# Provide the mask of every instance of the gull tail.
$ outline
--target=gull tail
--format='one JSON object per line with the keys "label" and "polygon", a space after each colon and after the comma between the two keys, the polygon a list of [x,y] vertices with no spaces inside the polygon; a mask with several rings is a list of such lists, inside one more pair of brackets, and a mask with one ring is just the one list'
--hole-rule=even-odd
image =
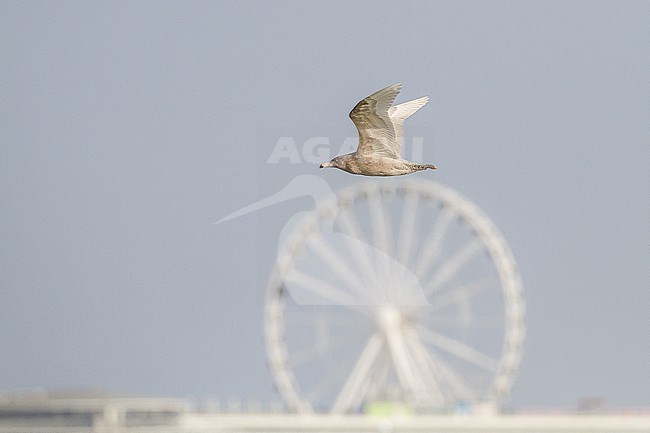
{"label": "gull tail", "polygon": [[428,169],[435,170],[438,168],[435,165],[431,164],[412,164],[411,168],[415,171],[420,171]]}

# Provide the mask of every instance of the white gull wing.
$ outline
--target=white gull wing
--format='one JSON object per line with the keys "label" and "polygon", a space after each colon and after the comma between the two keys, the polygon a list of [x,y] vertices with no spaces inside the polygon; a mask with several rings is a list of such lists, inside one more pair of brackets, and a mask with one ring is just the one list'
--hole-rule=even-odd
{"label": "white gull wing", "polygon": [[359,145],[357,151],[361,155],[390,157],[400,159],[399,147],[396,142],[395,129],[388,113],[390,107],[402,88],[402,84],[398,83],[380,90],[361,100],[353,109],[349,115],[358,130],[359,136]]}
{"label": "white gull wing", "polygon": [[400,156],[404,140],[404,121],[427,103],[429,98],[426,96],[421,98],[403,103],[389,108],[388,114],[393,124],[395,132],[395,141],[397,145],[397,152]]}

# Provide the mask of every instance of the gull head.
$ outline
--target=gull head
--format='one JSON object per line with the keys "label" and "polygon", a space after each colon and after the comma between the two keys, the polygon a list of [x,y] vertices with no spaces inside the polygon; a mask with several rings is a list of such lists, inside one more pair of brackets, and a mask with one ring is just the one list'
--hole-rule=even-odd
{"label": "gull head", "polygon": [[349,155],[341,155],[334,158],[329,162],[327,162],[320,164],[320,168],[323,169],[321,168],[331,167],[346,170],[347,164],[347,160],[349,157]]}

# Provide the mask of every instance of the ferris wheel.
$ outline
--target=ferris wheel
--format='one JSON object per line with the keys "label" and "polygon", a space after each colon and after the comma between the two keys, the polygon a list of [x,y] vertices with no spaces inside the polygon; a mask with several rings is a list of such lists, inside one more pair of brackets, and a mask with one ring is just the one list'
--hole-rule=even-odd
{"label": "ferris wheel", "polygon": [[400,402],[420,413],[448,411],[462,403],[471,404],[485,403],[495,405],[507,395],[518,370],[524,339],[524,303],[520,279],[509,247],[495,226],[478,207],[455,191],[436,182],[391,179],[354,184],[321,203],[292,229],[279,250],[276,267],[269,278],[265,311],[265,336],[268,360],[278,389],[289,409],[296,412],[321,412],[342,413],[357,412],[373,402]]}

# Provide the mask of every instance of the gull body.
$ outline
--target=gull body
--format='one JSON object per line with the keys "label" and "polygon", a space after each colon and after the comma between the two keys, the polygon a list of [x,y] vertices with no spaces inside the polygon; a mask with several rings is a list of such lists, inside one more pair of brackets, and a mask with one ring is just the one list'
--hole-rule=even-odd
{"label": "gull body", "polygon": [[357,128],[359,135],[359,145],[355,152],[335,157],[331,161],[321,164],[319,168],[332,167],[337,168],[353,174],[369,176],[398,176],[428,169],[436,169],[436,165],[428,164],[419,164],[401,158],[401,150],[404,139],[403,133],[404,121],[428,102],[428,96],[394,106],[392,104],[402,88],[402,84],[398,83],[380,90],[363,99],[354,107],[349,116]]}

